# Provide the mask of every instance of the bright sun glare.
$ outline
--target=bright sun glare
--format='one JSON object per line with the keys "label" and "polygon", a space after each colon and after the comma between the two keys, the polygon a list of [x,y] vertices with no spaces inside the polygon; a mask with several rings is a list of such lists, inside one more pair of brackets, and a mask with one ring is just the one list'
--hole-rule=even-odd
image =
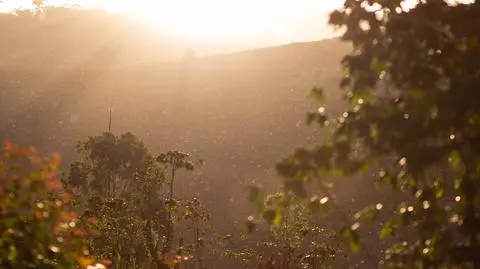
{"label": "bright sun glare", "polygon": [[267,34],[287,39],[294,35],[295,27],[307,18],[320,18],[336,5],[332,4],[339,1],[304,0],[295,1],[249,0],[236,1],[216,0],[186,0],[164,1],[112,1],[108,3],[104,0],[102,5],[108,9],[115,9],[119,11],[126,11],[132,15],[146,20],[152,23],[163,32],[183,37],[195,39],[229,38],[242,39],[257,38]]}
{"label": "bright sun glare", "polygon": [[[272,41],[283,43],[289,42],[308,41],[328,37],[334,34],[331,28],[327,27],[327,18],[330,11],[341,6],[344,0],[193,0],[47,0],[48,4],[56,5],[71,4],[78,4],[85,7],[98,7],[114,12],[124,13],[145,21],[151,24],[159,33],[193,41],[205,41],[217,43],[242,42],[251,42],[260,43]],[[31,3],[31,0],[8,0],[4,4],[16,6]],[[419,0],[405,0],[405,4],[413,4]],[[463,0],[462,2],[472,2],[472,0]],[[447,0],[454,2],[458,0]]]}
{"label": "bright sun glare", "polygon": [[[342,0],[215,0],[97,0],[47,0],[51,5],[78,4],[85,7],[99,7],[114,12],[126,13],[150,23],[162,33],[195,40],[218,40],[222,42],[226,40],[232,41],[261,39],[270,36],[286,42],[294,42],[303,39],[312,40],[322,36],[322,29],[325,25],[328,12],[341,4]],[[18,2],[31,3],[31,0],[9,1],[9,3]]]}
{"label": "bright sun glare", "polygon": [[233,3],[228,4],[221,0],[208,0],[206,1],[197,1],[193,2],[181,1],[171,1],[168,5],[149,6],[139,9],[133,12],[163,28],[174,33],[192,36],[209,38],[213,36],[224,35],[231,33],[238,35],[248,35],[266,28],[273,31],[277,31],[283,28],[279,23],[278,17],[282,16],[286,17],[289,14],[281,14],[284,10],[280,9],[281,12],[268,12],[265,4],[258,3],[254,5],[247,3]]}

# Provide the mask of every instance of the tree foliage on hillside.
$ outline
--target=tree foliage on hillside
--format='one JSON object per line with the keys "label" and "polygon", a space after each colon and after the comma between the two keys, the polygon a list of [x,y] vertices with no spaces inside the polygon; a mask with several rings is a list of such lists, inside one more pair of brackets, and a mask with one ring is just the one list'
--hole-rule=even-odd
{"label": "tree foliage on hillside", "polygon": [[177,203],[174,198],[174,193],[175,173],[179,170],[184,169],[188,171],[193,171],[194,167],[193,163],[189,159],[190,155],[186,153],[174,150],[171,150],[166,153],[163,153],[156,157],[156,161],[166,166],[166,168],[171,170],[170,177],[168,199],[167,203],[168,209],[168,217],[167,232],[166,241],[163,250],[163,254],[171,250],[172,243],[174,230],[173,223],[173,214],[176,207]]}
{"label": "tree foliage on hillside", "polygon": [[250,217],[247,223],[247,232],[250,232],[249,236],[243,239],[252,244],[239,244],[239,242],[234,242],[230,236],[224,238],[227,248],[224,254],[225,256],[238,261],[246,268],[265,269],[327,269],[332,268],[334,262],[341,252],[341,249],[334,245],[334,234],[332,230],[327,229],[321,224],[312,219],[311,209],[303,205],[299,205],[293,206],[282,212],[282,216],[275,220],[270,219],[267,215],[273,215],[272,206],[275,207],[283,198],[283,193],[278,193],[266,196],[257,188],[250,188],[250,201],[257,203],[258,208],[264,209],[263,216],[271,223],[276,221],[276,225],[271,225],[267,233],[259,231],[251,234],[253,227],[252,223],[253,217]]}
{"label": "tree foliage on hillside", "polygon": [[[480,83],[480,37],[477,30],[480,25],[480,3],[463,4],[456,1],[425,0],[412,7],[399,0],[377,1],[360,1],[346,0],[343,8],[331,13],[330,23],[345,30],[342,39],[353,44],[353,50],[342,62],[346,72],[341,84],[350,108],[340,115],[329,115],[327,108],[322,107],[308,116],[309,122],[329,127],[333,135],[325,142],[312,147],[299,148],[277,165],[277,170],[284,179],[284,199],[275,213],[281,215],[283,206],[297,198],[308,201],[311,206],[333,204],[329,188],[336,177],[355,175],[365,171],[373,175],[375,179],[391,188],[396,209],[393,215],[388,212],[389,220],[379,232],[382,238],[395,235],[392,239],[395,243],[387,250],[382,263],[392,268],[479,268],[480,233],[480,100],[478,90]],[[373,205],[355,214],[351,225],[344,228],[342,234],[349,238],[355,250],[362,246],[359,236],[364,221],[374,220],[384,207],[382,203]],[[322,106],[322,91],[316,90],[312,93]],[[317,195],[325,195],[320,200]],[[276,215],[268,215],[272,220]]]}
{"label": "tree foliage on hillside", "polygon": [[[116,41],[105,42],[105,37],[117,37],[113,35],[123,27],[127,27],[124,19],[101,10],[87,10],[71,7],[62,7],[40,6],[36,10],[20,9],[10,13],[0,13],[0,28],[2,32],[0,48],[0,54],[4,59],[2,67],[7,66],[25,68],[39,68],[46,66],[59,68],[64,67],[74,67],[79,66],[83,69],[94,69],[98,71],[106,67],[110,67],[112,63],[118,60],[121,45],[130,44],[119,35]],[[88,45],[81,41],[89,39]]]}
{"label": "tree foliage on hillside", "polygon": [[[114,268],[167,268],[192,256],[197,263],[201,264],[202,246],[204,231],[203,225],[208,219],[208,215],[198,199],[182,200],[176,198],[174,193],[175,173],[181,169],[192,170],[194,166],[189,154],[173,150],[155,157],[139,139],[130,132],[117,136],[111,133],[104,133],[103,135],[91,137],[79,143],[77,147],[81,159],[71,165],[66,184],[79,189],[76,208],[84,219],[94,218],[101,235],[90,240],[90,250],[98,256],[111,258]],[[187,222],[187,227],[194,236],[184,236],[174,230],[174,225]],[[175,237],[179,238],[181,242],[177,249],[173,247]]]}
{"label": "tree foliage on hillside", "polygon": [[90,243],[91,251],[102,257],[110,257],[114,264],[115,268],[149,268],[151,262],[161,262],[158,253],[164,243],[167,232],[168,223],[166,206],[160,192],[165,180],[164,168],[157,163],[144,144],[131,133],[126,133],[120,136],[116,136],[110,133],[106,133],[100,136],[91,137],[77,146],[82,159],[71,165],[67,183],[80,189],[78,210],[83,212],[82,217],[87,218],[95,217],[98,221],[97,225],[101,233],[99,238],[93,239]]}

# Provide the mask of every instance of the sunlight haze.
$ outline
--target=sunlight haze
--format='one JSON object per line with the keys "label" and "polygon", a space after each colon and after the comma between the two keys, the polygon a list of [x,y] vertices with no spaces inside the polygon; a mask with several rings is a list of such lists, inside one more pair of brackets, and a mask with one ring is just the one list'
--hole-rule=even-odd
{"label": "sunlight haze", "polygon": [[[78,4],[86,8],[101,8],[111,12],[126,14],[147,23],[159,34],[168,36],[185,41],[204,44],[216,44],[241,49],[248,47],[257,47],[316,40],[332,36],[333,30],[327,24],[328,13],[340,4],[340,0],[330,1],[309,0],[291,1],[279,1],[267,0],[261,1],[249,0],[237,1],[205,0],[201,1],[193,0],[161,1],[96,0],[70,1],[60,0],[49,0],[48,5]],[[27,7],[32,1],[19,1],[7,0],[3,5],[3,10],[10,9],[20,6]]]}

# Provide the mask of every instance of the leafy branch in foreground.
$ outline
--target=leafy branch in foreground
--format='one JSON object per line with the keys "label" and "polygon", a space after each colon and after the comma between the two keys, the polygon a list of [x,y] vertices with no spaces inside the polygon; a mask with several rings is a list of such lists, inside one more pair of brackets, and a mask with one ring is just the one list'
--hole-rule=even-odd
{"label": "leafy branch in foreground", "polygon": [[0,154],[0,268],[34,268],[56,269],[93,268],[104,268],[110,261],[95,264],[95,259],[89,255],[86,240],[87,236],[95,234],[94,226],[95,220],[89,220],[84,226],[79,220],[76,213],[71,210],[71,195],[62,185],[58,173],[59,157],[45,158],[38,156],[33,148],[19,148],[7,141]]}
{"label": "leafy branch in foreground", "polygon": [[[477,30],[480,25],[480,2],[463,4],[456,1],[424,0],[412,7],[400,0],[376,1],[354,1],[346,0],[343,7],[331,13],[330,24],[345,29],[342,39],[353,44],[353,51],[342,60],[346,75],[341,82],[349,108],[337,117],[327,117],[325,107],[308,115],[309,122],[331,127],[333,135],[325,143],[308,148],[300,148],[277,165],[277,169],[283,180],[283,204],[285,208],[295,201],[326,202],[328,198],[315,199],[311,184],[324,194],[336,177],[357,175],[367,171],[391,189],[400,202],[391,205],[396,208],[394,212],[385,212],[389,219],[378,233],[383,238],[388,237],[394,232],[398,235],[380,263],[392,268],[480,268],[480,192],[480,61],[480,37]],[[354,248],[359,251],[361,244],[359,233],[365,221],[374,221],[384,205],[375,203],[354,216],[342,233],[349,238]],[[268,215],[268,220],[283,212],[281,208]],[[314,96],[318,101],[321,96],[315,89]]]}

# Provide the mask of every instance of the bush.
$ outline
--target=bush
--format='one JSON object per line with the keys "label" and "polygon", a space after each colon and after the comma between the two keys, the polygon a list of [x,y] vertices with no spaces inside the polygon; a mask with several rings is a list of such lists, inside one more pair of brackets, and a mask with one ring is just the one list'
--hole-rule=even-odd
{"label": "bush", "polygon": [[61,182],[58,174],[59,156],[55,155],[49,158],[40,157],[32,148],[20,148],[15,146],[7,141],[0,153],[0,268],[38,268],[47,269],[60,268],[64,269],[73,268],[106,268],[101,264],[92,265],[96,262],[94,258],[90,257],[85,242],[85,236],[91,233],[90,225],[80,226],[76,214],[69,209],[69,202],[70,192],[66,191]]}

